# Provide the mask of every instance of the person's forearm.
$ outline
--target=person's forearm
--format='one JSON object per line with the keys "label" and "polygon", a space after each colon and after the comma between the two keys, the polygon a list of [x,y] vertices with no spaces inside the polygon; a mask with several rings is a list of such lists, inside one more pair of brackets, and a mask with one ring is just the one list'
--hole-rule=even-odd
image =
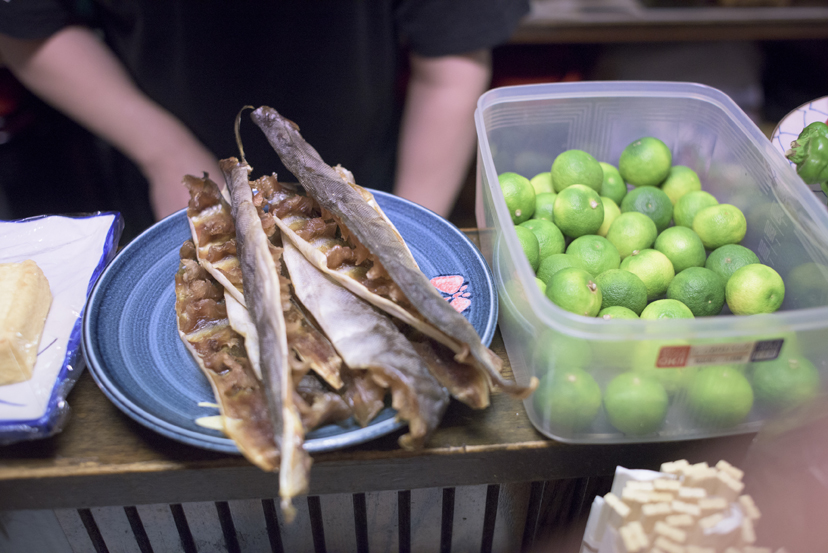
{"label": "person's forearm", "polygon": [[187,194],[180,180],[187,173],[199,175],[206,170],[216,177],[220,175],[214,156],[178,120],[147,97],[136,87],[114,55],[90,30],[83,27],[67,27],[44,41],[21,40],[0,35],[0,52],[11,70],[26,87],[50,104],[116,147],[137,164],[151,183],[154,214],[160,218],[186,205]]}
{"label": "person's forearm", "polygon": [[468,171],[473,156],[476,140],[473,116],[477,100],[489,85],[491,70],[490,52],[482,50],[464,55],[428,58],[411,55],[411,76],[408,88],[398,150],[397,171],[394,190],[395,194],[418,203],[445,217],[450,214]]}

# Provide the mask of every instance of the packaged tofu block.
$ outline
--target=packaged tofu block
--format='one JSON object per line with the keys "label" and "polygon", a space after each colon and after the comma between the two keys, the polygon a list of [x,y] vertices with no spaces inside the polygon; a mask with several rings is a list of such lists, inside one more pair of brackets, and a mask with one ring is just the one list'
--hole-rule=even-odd
{"label": "packaged tofu block", "polygon": [[44,326],[52,301],[52,296],[49,283],[39,266],[31,258],[15,263],[0,263],[0,386],[28,380],[32,375]]}

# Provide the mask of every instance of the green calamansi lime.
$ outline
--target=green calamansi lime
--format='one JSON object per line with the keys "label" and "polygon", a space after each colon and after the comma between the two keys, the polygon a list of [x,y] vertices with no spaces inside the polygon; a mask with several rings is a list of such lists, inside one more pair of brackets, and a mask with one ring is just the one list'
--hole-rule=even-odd
{"label": "green calamansi lime", "polygon": [[603,203],[596,191],[582,184],[573,184],[559,192],[555,201],[553,209],[554,222],[567,237],[574,238],[588,234],[595,234],[603,222],[604,212]]}
{"label": "green calamansi lime", "polygon": [[593,276],[597,276],[606,271],[613,269],[618,269],[620,265],[620,255],[614,245],[605,238],[597,235],[584,235],[573,240],[566,249],[566,254],[579,258],[583,262],[586,269]]}
{"label": "green calamansi lime", "polygon": [[703,368],[697,373],[688,388],[687,399],[688,408],[696,420],[703,424],[715,427],[726,428],[731,427],[743,421],[751,411],[754,398],[753,391],[749,382],[741,371],[729,365],[717,365]]}
{"label": "green calamansi lime", "polygon": [[573,256],[563,253],[552,255],[543,259],[535,275],[545,282],[548,288],[552,276],[560,270],[567,268],[573,267],[585,270],[585,266],[581,260]]}
{"label": "green calamansi lime", "polygon": [[558,369],[569,369],[575,367],[588,367],[593,360],[592,347],[591,343],[587,340],[558,332],[551,328],[544,328],[536,342],[536,351],[531,363],[539,374]]}
{"label": "green calamansi lime", "polygon": [[619,171],[624,180],[633,186],[659,186],[668,176],[672,163],[672,153],[665,143],[654,137],[645,137],[631,143],[622,151],[618,164]]}
{"label": "green calamansi lime", "polygon": [[582,368],[557,368],[541,377],[539,384],[532,397],[534,407],[544,424],[559,432],[575,432],[588,427],[596,417],[600,409],[602,397],[600,387],[592,376]]}
{"label": "green calamansi lime", "polygon": [[816,305],[824,305],[828,304],[828,266],[822,264],[809,261],[792,267],[785,277],[785,282],[788,283],[788,288],[796,294],[799,305],[811,306]]}
{"label": "green calamansi lime", "polygon": [[720,314],[725,302],[725,281],[716,273],[703,267],[691,267],[677,274],[671,282],[667,290],[667,298],[680,301],[688,307],[695,317],[712,316]]}
{"label": "green calamansi lime", "polygon": [[612,306],[601,309],[598,314],[598,317],[605,320],[620,319],[638,319],[639,317],[636,313],[626,307],[618,306]]}
{"label": "green calamansi lime", "polygon": [[606,162],[599,162],[603,172],[603,183],[600,191],[600,195],[611,199],[616,205],[620,205],[624,197],[627,193],[627,186],[616,167]]}
{"label": "green calamansi lime", "polygon": [[693,228],[691,227],[696,214],[702,209],[716,205],[720,202],[711,194],[705,191],[691,191],[682,196],[676,201],[673,212],[673,218],[675,225]]}
{"label": "green calamansi lime", "polygon": [[634,212],[622,213],[612,222],[607,232],[606,238],[617,247],[622,260],[636,252],[652,247],[658,233],[655,223],[647,216],[642,213]]}
{"label": "green calamansi lime", "polygon": [[699,178],[696,172],[686,166],[679,165],[675,165],[670,168],[669,173],[665,181],[661,184],[661,188],[667,195],[674,206],[681,197],[690,192],[702,190],[702,186]]}
{"label": "green calamansi lime", "polygon": [[611,199],[607,197],[601,196],[601,200],[604,207],[604,218],[601,226],[596,233],[600,236],[606,237],[609,228],[616,218],[621,214],[620,209],[616,203]]}
{"label": "green calamansi lime", "polygon": [[557,194],[544,192],[544,193],[536,194],[535,210],[532,218],[543,219],[554,222],[553,208]]}
{"label": "green calamansi lime", "polygon": [[547,287],[545,282],[539,278],[535,276],[535,281],[541,291],[541,292],[545,297]]}
{"label": "green calamansi lime", "polygon": [[554,303],[566,311],[590,317],[595,317],[600,309],[602,300],[601,290],[587,271],[575,268],[566,268],[555,273],[547,284],[547,297]]}
{"label": "green calamansi lime", "polygon": [[498,294],[499,306],[498,315],[500,319],[500,324],[510,327],[517,326],[524,323],[525,319],[523,313],[528,310],[528,301],[524,287],[522,282],[517,279],[510,279],[503,284],[503,288],[498,290]]}
{"label": "green calamansi lime", "polygon": [[672,218],[673,207],[669,197],[659,188],[652,186],[639,186],[628,193],[623,200],[620,207],[622,213],[633,212],[633,211],[643,213],[652,219],[656,225],[658,232],[661,232],[668,227]]}
{"label": "green calamansi lime", "polygon": [[537,271],[540,262],[539,243],[535,234],[529,229],[520,225],[515,227],[519,242],[524,253],[533,271]]}
{"label": "green calamansi lime", "polygon": [[751,250],[739,244],[727,244],[712,251],[709,255],[705,263],[705,267],[718,274],[726,283],[735,271],[744,266],[750,264],[756,264],[760,263],[758,256]]}
{"label": "green calamansi lime", "polygon": [[603,272],[595,278],[602,292],[602,310],[617,306],[632,310],[638,317],[647,305],[647,288],[643,281],[635,274],[619,268]]}
{"label": "green calamansi lime", "polygon": [[680,301],[673,299],[661,299],[649,303],[641,313],[640,318],[647,320],[672,319],[690,319],[694,318],[692,311]]}
{"label": "green calamansi lime", "polygon": [[552,184],[551,173],[547,171],[538,174],[531,178],[530,181],[535,191],[536,195],[543,193],[554,193],[554,188]]}
{"label": "green calamansi lime", "polygon": [[500,186],[511,218],[514,224],[518,224],[531,218],[533,215],[535,207],[535,194],[534,189],[527,178],[513,172],[505,172],[498,176]]}
{"label": "green calamansi lime", "polygon": [[798,406],[816,397],[820,390],[820,377],[819,372],[811,361],[801,356],[794,357],[780,357],[775,360],[755,363],[752,376],[753,386],[757,401],[779,408],[788,408]]}
{"label": "green calamansi lime", "polygon": [[725,285],[725,299],[728,306],[735,315],[747,315],[776,312],[781,306],[785,295],[785,285],[780,275],[771,267],[761,264],[748,264],[735,271]]}
{"label": "green calamansi lime", "polygon": [[666,293],[667,289],[675,274],[672,264],[664,254],[653,249],[645,249],[624,259],[619,268],[635,273],[644,283],[648,292],[648,301],[652,302]]}
{"label": "green calamansi lime", "polygon": [[[539,263],[545,258],[551,255],[556,254],[563,253],[565,249],[565,239],[562,233],[554,223],[543,219],[531,219],[520,224],[519,226],[527,228],[533,232],[538,240],[539,248]],[[535,267],[536,272],[539,267]]]}
{"label": "green calamansi lime", "polygon": [[745,216],[737,207],[730,204],[721,204],[705,208],[699,211],[693,219],[692,228],[699,236],[707,249],[712,250],[728,244],[738,244],[744,237],[747,229]]}
{"label": "green calamansi lime", "polygon": [[557,155],[551,166],[551,179],[555,192],[559,192],[572,185],[584,185],[599,193],[603,182],[603,172],[599,163],[591,154],[579,149],[569,149]]}
{"label": "green calamansi lime", "polygon": [[667,228],[657,237],[653,248],[666,255],[673,265],[677,274],[690,267],[700,267],[704,265],[706,260],[706,253],[705,248],[700,238],[693,230],[686,227],[675,226]]}
{"label": "green calamansi lime", "polygon": [[625,434],[637,436],[650,434],[660,429],[666,417],[669,403],[669,397],[663,386],[654,379],[636,372],[628,372],[619,375],[612,379],[607,386],[604,393],[604,404],[607,415],[612,426]]}

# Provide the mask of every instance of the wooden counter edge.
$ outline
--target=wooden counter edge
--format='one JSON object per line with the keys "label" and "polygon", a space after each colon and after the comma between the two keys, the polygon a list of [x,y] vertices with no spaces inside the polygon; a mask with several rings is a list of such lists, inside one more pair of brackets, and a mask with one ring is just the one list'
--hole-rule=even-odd
{"label": "wooden counter edge", "polygon": [[[688,442],[684,441],[659,443],[600,445],[567,445],[552,441],[521,443],[499,446],[458,447],[416,452],[358,452],[353,455],[327,454],[316,456],[311,475],[311,495],[452,487],[469,485],[514,483],[612,475],[617,465],[656,469],[662,462],[685,458],[693,462],[706,461],[712,464],[723,458],[736,465],[741,461],[752,439],[752,434]],[[226,461],[218,460],[191,464],[142,463],[106,470],[89,466],[89,471],[79,467],[71,473],[57,474],[53,468],[43,472],[29,471],[25,477],[0,479],[0,510],[78,508],[109,506],[273,498],[278,496],[278,474],[264,472],[250,464],[227,465]]]}

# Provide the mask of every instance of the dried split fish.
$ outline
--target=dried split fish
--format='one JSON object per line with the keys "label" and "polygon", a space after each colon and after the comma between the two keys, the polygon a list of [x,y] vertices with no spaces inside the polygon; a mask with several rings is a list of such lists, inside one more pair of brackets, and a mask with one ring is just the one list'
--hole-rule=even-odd
{"label": "dried split fish", "polygon": [[194,244],[188,240],[181,248],[179,269],[175,276],[176,318],[179,334],[213,389],[214,397],[220,398],[219,406],[224,433],[235,442],[245,457],[265,471],[272,471],[278,466],[280,459],[275,440],[272,420],[268,417],[267,402],[263,388],[253,372],[240,336],[229,325],[224,304],[226,290],[196,261]]}
{"label": "dried split fish", "polygon": [[409,432],[400,438],[400,444],[407,449],[420,448],[432,431],[438,426],[449,400],[448,392],[434,379],[425,363],[411,344],[387,316],[331,279],[315,267],[290,243],[285,242],[283,257],[300,301],[309,309],[350,368],[368,370],[379,384],[391,390],[393,407],[397,410],[399,417],[408,422]]}
{"label": "dried split fish", "polygon": [[[381,297],[347,275],[328,269],[328,257],[306,243],[294,239],[296,234],[283,231],[286,237],[292,240],[307,258],[322,270],[326,271],[354,293],[448,347],[454,352],[456,361],[471,366],[487,379],[489,386],[496,386],[516,397],[526,398],[537,385],[535,379],[526,387],[504,380],[500,374],[501,364],[496,355],[483,345],[473,325],[444,301],[417,266],[407,249],[401,244],[397,233],[384,217],[368,202],[358,187],[347,182],[337,170],[326,164],[316,150],[303,139],[296,125],[271,108],[264,106],[253,111],[251,117],[264,133],[284,164],[322,209],[331,215],[343,237],[354,245],[357,255],[370,255],[374,276],[387,275],[395,287],[389,297]],[[478,400],[477,408],[488,405],[488,390],[481,390],[472,395]],[[440,380],[454,393],[452,378],[444,374]]]}
{"label": "dried split fish", "polygon": [[[184,183],[190,191],[191,199],[187,214],[198,261],[215,279],[223,284],[228,292],[227,306],[230,323],[237,332],[245,337],[245,342],[255,373],[261,378],[258,356],[258,336],[245,304],[242,273],[237,253],[236,230],[230,206],[222,195],[217,184],[208,178],[185,176]],[[292,368],[297,374],[295,380],[299,381],[309,367],[335,389],[343,387],[340,374],[341,360],[329,342],[309,321],[299,306],[284,299],[284,313],[288,346],[294,353],[288,358]],[[273,236],[276,231],[272,215],[264,214],[257,210],[266,235]]]}
{"label": "dried split fish", "polygon": [[300,414],[293,399],[294,389],[288,358],[288,351],[281,295],[280,269],[276,266],[277,252],[273,252],[253,203],[252,192],[248,183],[249,166],[231,158],[222,161],[220,165],[231,194],[233,218],[235,222],[240,264],[244,281],[244,298],[253,316],[258,335],[262,376],[268,401],[269,412],[281,456],[279,475],[279,487],[282,509],[290,520],[293,516],[292,498],[306,492],[308,488],[311,458],[303,449],[304,433]]}
{"label": "dried split fish", "polygon": [[[352,246],[337,233],[338,227],[329,214],[324,213],[313,198],[300,195],[292,190],[284,189],[274,176],[264,176],[255,181],[257,196],[261,196],[263,203],[274,216],[274,222],[288,242],[293,243],[319,269],[325,272],[352,291],[359,291],[358,295],[375,305],[380,305],[386,312],[397,315],[404,320],[423,325],[422,321],[413,317],[395,301],[407,304],[405,298],[394,283],[380,270],[375,270],[371,254],[363,248]],[[449,390],[452,396],[474,408],[484,408],[488,404],[489,384],[485,374],[472,365],[458,362],[452,359],[453,352],[422,335],[415,339],[414,344],[425,353],[429,353],[429,367],[439,382]],[[366,189],[356,188],[370,205],[376,205],[372,196]],[[344,175],[343,170],[338,167],[337,172]]]}
{"label": "dried split fish", "polygon": [[[185,177],[191,196],[188,214],[193,243],[182,263],[182,276],[200,271],[214,287],[182,287],[180,322],[183,339],[203,368],[211,358],[193,344],[203,343],[233,354],[227,359],[236,360],[228,374],[241,374],[248,385],[243,391],[258,399],[237,419],[227,417],[235,403],[210,373],[225,429],[246,456],[267,471],[279,466],[281,504],[289,521],[293,517],[292,498],[307,491],[311,459],[304,448],[305,432],[317,425],[352,417],[364,427],[383,409],[388,391],[399,418],[408,422],[408,432],[399,437],[402,448],[420,448],[439,424],[451,396],[475,408],[487,407],[491,387],[498,387],[518,398],[527,396],[537,383],[525,387],[501,378],[499,359],[483,345],[474,327],[445,301],[420,270],[406,244],[368,190],[358,187],[347,169],[326,165],[293,125],[269,108],[260,108],[252,114],[288,168],[298,177],[305,192],[279,183],[274,174],[251,182],[248,162],[230,158],[219,162],[230,193],[223,194],[209,178]],[[221,301],[209,324],[199,310],[211,307],[212,296],[197,304],[185,299],[197,290],[209,295],[220,293]]]}

